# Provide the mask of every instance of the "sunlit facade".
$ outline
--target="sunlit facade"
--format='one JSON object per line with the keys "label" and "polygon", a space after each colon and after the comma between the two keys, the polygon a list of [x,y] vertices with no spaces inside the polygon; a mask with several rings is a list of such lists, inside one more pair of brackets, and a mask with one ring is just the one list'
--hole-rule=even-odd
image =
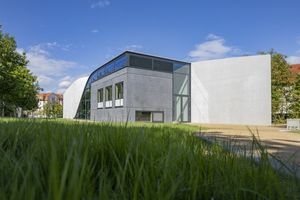
{"label": "sunlit facade", "polygon": [[[89,77],[85,86],[75,118],[82,119],[87,119],[101,121],[141,121],[164,122],[180,121],[181,122],[189,122],[191,114],[190,75],[190,63],[184,62],[153,56],[126,51],[117,57],[95,70]],[[117,75],[125,78],[116,82],[111,82]],[[169,97],[160,100],[164,102],[154,102],[164,95]],[[144,97],[150,102],[145,105]],[[104,79],[111,83],[101,83]],[[147,91],[150,87],[154,87],[153,91]],[[160,92],[159,88],[164,88]],[[120,116],[119,111],[122,111]]]}
{"label": "sunlit facade", "polygon": [[164,122],[181,122],[227,124],[267,125],[271,124],[271,55],[259,55],[201,61],[196,61],[191,63],[127,51],[98,68],[88,77],[82,77],[71,84],[64,94],[64,118],[72,118],[96,121],[123,122],[129,121]]}

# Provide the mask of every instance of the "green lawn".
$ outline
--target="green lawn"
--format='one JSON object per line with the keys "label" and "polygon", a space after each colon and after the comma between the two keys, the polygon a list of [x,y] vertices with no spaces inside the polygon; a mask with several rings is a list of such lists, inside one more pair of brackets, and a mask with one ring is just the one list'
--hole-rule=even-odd
{"label": "green lawn", "polygon": [[156,124],[134,124],[90,123],[59,120],[26,120],[0,119],[0,199],[122,199],[147,199],[151,200],[166,199],[284,199],[300,199],[300,181],[294,177],[277,173],[272,168],[267,159],[263,159],[259,165],[249,159],[223,150],[217,145],[210,146],[193,135],[199,128],[186,125]]}

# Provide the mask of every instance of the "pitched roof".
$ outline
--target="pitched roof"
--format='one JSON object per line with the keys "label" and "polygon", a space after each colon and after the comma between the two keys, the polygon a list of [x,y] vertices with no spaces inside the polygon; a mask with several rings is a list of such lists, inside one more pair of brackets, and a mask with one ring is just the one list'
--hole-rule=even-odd
{"label": "pitched roof", "polygon": [[299,75],[300,75],[300,64],[294,64],[290,66],[289,69],[290,71],[295,73]]}
{"label": "pitched roof", "polygon": [[37,94],[38,99],[41,101],[45,101],[49,96],[54,94],[55,95],[57,96],[59,100],[63,100],[63,95],[62,94],[50,93],[41,93]]}

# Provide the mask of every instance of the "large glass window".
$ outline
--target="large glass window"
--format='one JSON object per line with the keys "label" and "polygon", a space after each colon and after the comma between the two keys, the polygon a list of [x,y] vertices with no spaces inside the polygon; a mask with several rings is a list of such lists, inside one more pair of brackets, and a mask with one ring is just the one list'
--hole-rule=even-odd
{"label": "large glass window", "polygon": [[122,82],[115,84],[115,106],[118,107],[123,106],[123,97],[124,89],[123,82]]}
{"label": "large glass window", "polygon": [[112,99],[112,86],[109,86],[105,88],[105,101],[111,101]]}
{"label": "large glass window", "polygon": [[136,111],[136,121],[151,122],[164,122],[164,112],[160,111]]}
{"label": "large glass window", "polygon": [[151,112],[147,111],[136,111],[136,121],[149,122],[151,122]]}
{"label": "large glass window", "polygon": [[85,88],[85,89],[82,96],[80,103],[80,104],[77,111],[76,118],[85,119],[89,119],[90,117],[90,88]]}
{"label": "large glass window", "polygon": [[130,66],[139,67],[139,68],[150,69],[151,71],[152,67],[152,59],[148,58],[146,58],[138,56],[132,56],[131,54],[130,59]]}
{"label": "large glass window", "polygon": [[108,108],[112,107],[112,86],[109,86],[105,88],[105,107]]}
{"label": "large glass window", "polygon": [[190,73],[190,64],[184,63],[174,63],[173,68],[174,73],[180,73],[189,75]]}
{"label": "large glass window", "polygon": [[182,74],[178,73],[174,73],[173,76],[174,80],[173,81],[173,89],[175,94],[185,95],[189,95],[190,85],[189,79],[189,75]]}
{"label": "large glass window", "polygon": [[97,107],[99,108],[103,108],[103,104],[104,96],[103,88],[99,89],[98,88],[97,95]]}
{"label": "large glass window", "polygon": [[165,61],[157,60],[153,60],[153,70],[161,71],[166,72],[172,72],[173,70],[173,64],[174,63]]}
{"label": "large glass window", "polygon": [[190,64],[184,63],[174,63],[173,68],[173,116],[173,120],[177,121],[186,122],[190,121],[190,94],[190,88],[191,84],[190,75]]}
{"label": "large glass window", "polygon": [[103,102],[103,88],[102,88],[98,90],[97,97],[97,101],[99,102]]}
{"label": "large glass window", "polygon": [[87,85],[88,86],[90,86],[92,82],[96,81],[116,71],[125,67],[127,63],[128,59],[128,56],[125,54],[106,64],[102,66],[92,73],[88,80]]}
{"label": "large glass window", "polygon": [[121,83],[117,83],[115,86],[115,93],[116,99],[123,99],[123,82],[119,82]]}
{"label": "large glass window", "polygon": [[189,113],[190,105],[190,100],[189,96],[177,95],[176,95],[174,99],[174,111],[173,116],[174,114],[174,120],[177,121],[182,122],[186,122],[190,121]]}

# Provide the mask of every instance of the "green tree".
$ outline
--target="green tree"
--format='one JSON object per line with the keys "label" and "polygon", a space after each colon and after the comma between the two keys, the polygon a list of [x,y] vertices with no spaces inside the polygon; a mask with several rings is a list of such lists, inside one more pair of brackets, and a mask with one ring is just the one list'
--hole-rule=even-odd
{"label": "green tree", "polygon": [[53,114],[52,111],[53,111],[52,104],[50,103],[46,103],[45,105],[44,103],[43,109],[43,113],[47,118],[51,118]]}
{"label": "green tree", "polygon": [[45,115],[47,116],[45,117],[52,118],[61,118],[63,113],[63,109],[62,105],[57,102],[49,102],[45,104],[43,108],[44,114]]}
{"label": "green tree", "polygon": [[290,107],[291,113],[290,117],[296,118],[300,118],[300,75],[295,75],[295,77],[293,87],[292,99],[290,103],[291,105]]}
{"label": "green tree", "polygon": [[56,118],[62,118],[63,114],[63,106],[61,104],[57,103],[56,103],[54,107],[54,114]]}
{"label": "green tree", "polygon": [[8,34],[3,33],[0,26],[0,98],[1,116],[10,115],[15,112],[17,108],[21,108],[24,110],[31,110],[37,108],[38,101],[36,97],[37,94],[40,89],[37,82],[37,78],[30,73],[29,69],[25,66],[29,63],[27,62],[25,53],[21,54],[17,52],[17,46],[14,38]]}
{"label": "green tree", "polygon": [[284,122],[285,117],[286,118],[290,111],[291,106],[290,102],[292,101],[293,97],[293,87],[292,87],[294,80],[292,73],[288,69],[290,65],[286,62],[286,56],[277,52],[272,49],[271,51],[267,52],[259,52],[259,54],[271,54],[271,80],[272,112],[272,121],[276,123],[280,122]]}

